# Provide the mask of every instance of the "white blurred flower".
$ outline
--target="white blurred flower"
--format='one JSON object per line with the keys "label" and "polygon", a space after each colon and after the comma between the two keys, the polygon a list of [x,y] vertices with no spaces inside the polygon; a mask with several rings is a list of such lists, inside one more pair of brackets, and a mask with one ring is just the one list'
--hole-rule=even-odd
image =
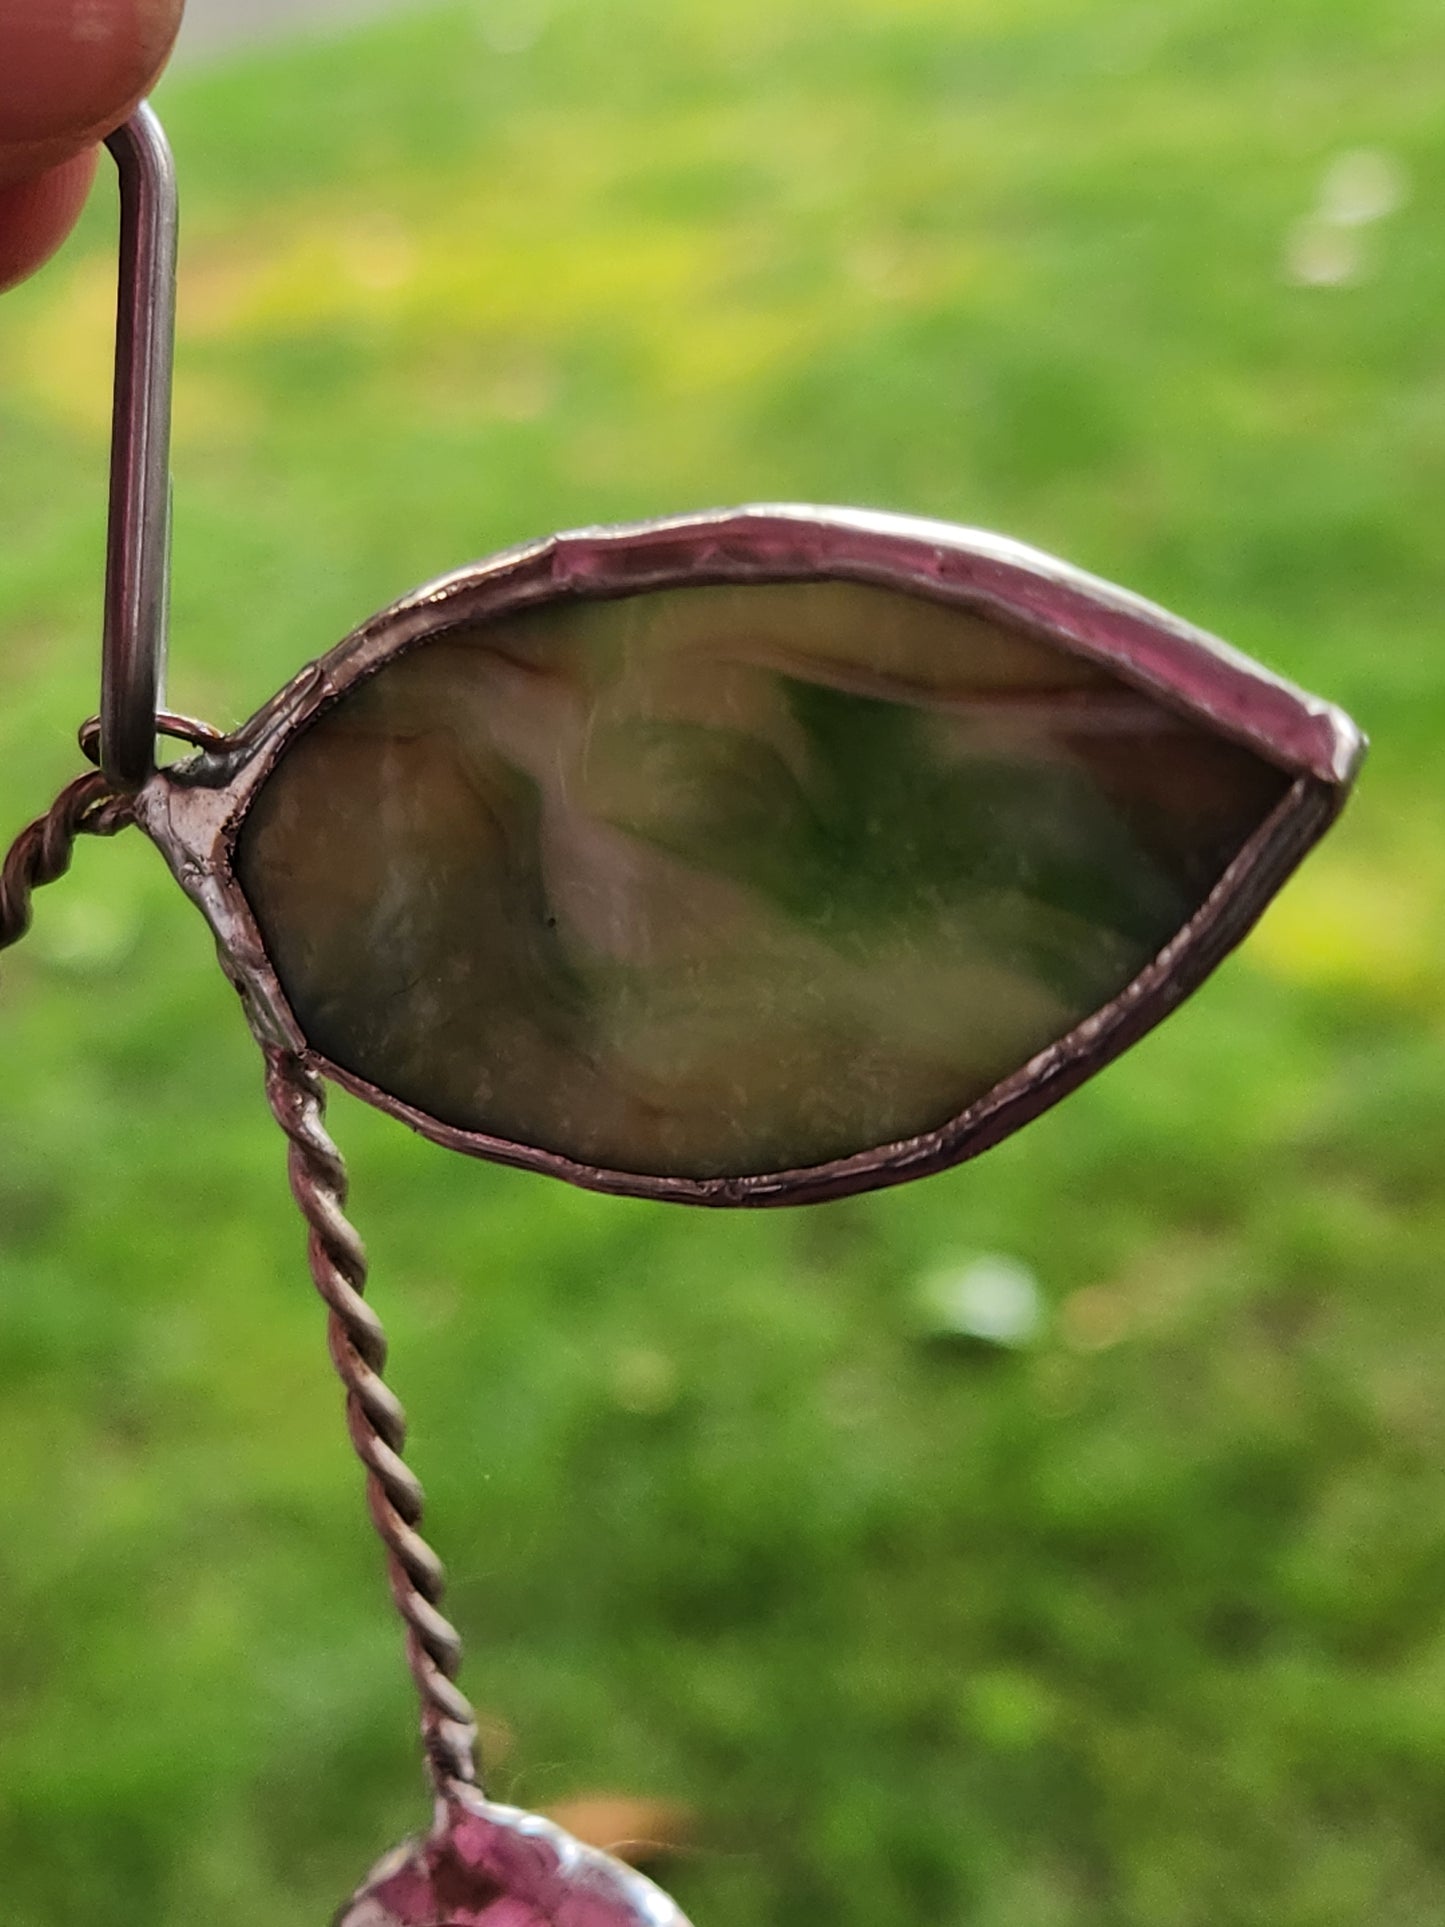
{"label": "white blurred flower", "polygon": [[1285,254],[1286,278],[1300,286],[1340,286],[1358,278],[1363,264],[1363,253],[1357,233],[1312,215],[1296,224],[1287,239]]}
{"label": "white blurred flower", "polygon": [[1329,164],[1322,181],[1318,212],[1323,219],[1340,226],[1358,226],[1380,220],[1401,208],[1409,197],[1409,176],[1398,158],[1383,150],[1357,149],[1342,153]]}
{"label": "white blurred flower", "polygon": [[981,1254],[966,1261],[940,1266],[919,1280],[915,1302],[922,1326],[929,1336],[966,1338],[1009,1349],[1025,1348],[1041,1334],[1045,1320],[1044,1300],[1033,1271],[1014,1259],[1000,1254]]}
{"label": "white blurred flower", "polygon": [[1322,177],[1316,209],[1292,225],[1285,242],[1283,268],[1286,279],[1302,287],[1340,286],[1360,279],[1367,265],[1361,230],[1397,211],[1409,199],[1409,175],[1399,158],[1383,150],[1361,148],[1342,152],[1329,162]]}

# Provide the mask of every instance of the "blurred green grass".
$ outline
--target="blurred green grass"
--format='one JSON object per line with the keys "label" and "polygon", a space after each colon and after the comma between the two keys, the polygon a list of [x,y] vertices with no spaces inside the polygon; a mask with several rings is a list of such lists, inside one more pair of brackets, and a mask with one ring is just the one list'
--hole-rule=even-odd
{"label": "blurred green grass", "polygon": [[[1445,20],[1428,0],[1177,0],[848,0],[670,8],[658,0],[495,0],[175,78],[162,94],[186,189],[176,460],[175,704],[229,724],[373,608],[445,566],[551,528],[751,498],[863,501],[1002,527],[1158,597],[1351,708],[1377,740],[1360,798],[1241,955],[1155,1038],[985,1162],[907,1191],[796,1214],[727,1218],[604,1200],[448,1158],[348,1101],[334,1107],[471,1660],[473,1694],[517,1734],[495,1788],[527,1805],[598,1787],[694,1800],[702,1834],[669,1882],[698,1922],[856,1927],[1339,1927],[1445,1918],[1445,1309],[1439,1289],[1445,1116],[1442,590]],[[135,838],[84,850],[0,984],[0,1846],[6,1927],[298,1927],[323,1920],[377,1852],[421,1820],[406,1687],[250,1046],[198,922]],[[17,826],[77,767],[70,732],[94,705],[113,243],[104,195],[65,257],[0,309],[0,815]],[[910,1296],[920,1274],[984,1250],[1032,1265],[1055,1311],[1036,1348],[986,1365],[918,1343]],[[1347,271],[1333,286],[1294,276],[1327,167],[1353,149],[1384,150],[1411,191],[1387,218],[1325,235]]]}

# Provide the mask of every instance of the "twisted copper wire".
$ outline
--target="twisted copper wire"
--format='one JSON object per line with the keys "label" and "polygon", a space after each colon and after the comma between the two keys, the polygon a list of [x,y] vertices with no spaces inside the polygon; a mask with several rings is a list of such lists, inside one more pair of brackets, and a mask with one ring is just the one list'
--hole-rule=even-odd
{"label": "twisted copper wire", "polygon": [[33,890],[58,880],[68,870],[79,834],[111,836],[134,820],[131,798],[118,792],[100,771],[92,771],[70,782],[45,814],[27,825],[15,839],[0,866],[0,950],[17,943],[31,927]]}
{"label": "twisted copper wire", "polygon": [[[406,1434],[405,1412],[382,1378],[388,1346],[381,1323],[363,1296],[368,1266],[360,1239],[343,1214],[348,1182],[341,1155],[324,1128],[325,1090],[319,1077],[294,1054],[268,1046],[266,1087],[271,1109],[288,1138],[290,1187],[309,1228],[308,1248],[312,1277],[329,1310],[329,1350],[346,1392],[347,1424],[353,1447],[366,1469],[370,1513],[386,1548],[392,1596],[407,1627],[408,1660],[422,1700],[422,1732],[430,1770],[439,1795],[455,1784],[475,1782],[475,1715],[455,1682],[461,1660],[461,1637],[439,1609],[446,1577],[439,1559],[419,1533],[425,1498],[419,1482],[401,1458]],[[21,830],[0,866],[0,950],[20,941],[31,925],[33,892],[67,872],[80,834],[110,836],[133,821],[133,799],[116,791],[104,774],[94,770],[70,783],[47,812]]]}
{"label": "twisted copper wire", "polygon": [[266,1088],[272,1112],[289,1140],[288,1168],[292,1193],[309,1227],[308,1252],[313,1279],[329,1310],[328,1340],[333,1363],[345,1389],[348,1429],[355,1452],[366,1469],[369,1512],[386,1549],[391,1592],[407,1628],[408,1661],[421,1697],[423,1741],[435,1787],[442,1796],[454,1783],[475,1781],[475,1717],[471,1706],[454,1682],[462,1660],[459,1634],[439,1609],[445,1586],[444,1567],[419,1532],[424,1503],[422,1486],[401,1458],[406,1436],[405,1411],[382,1379],[388,1345],[380,1321],[363,1296],[368,1268],[362,1243],[343,1213],[348,1183],[342,1157],[324,1128],[325,1096],[321,1079],[296,1054],[268,1046]]}

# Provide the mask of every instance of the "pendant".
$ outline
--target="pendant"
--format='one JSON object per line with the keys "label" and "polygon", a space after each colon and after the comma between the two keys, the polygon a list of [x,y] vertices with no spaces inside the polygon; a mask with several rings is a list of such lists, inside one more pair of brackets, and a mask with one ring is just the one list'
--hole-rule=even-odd
{"label": "pendant", "polygon": [[[768,504],[554,536],[455,570],[381,611],[307,667],[241,728],[226,735],[163,709],[175,193],[160,125],[145,107],[109,141],[122,178],[121,285],[100,715],[81,738],[96,765],[18,838],[0,871],[0,948],[25,933],[33,890],[63,873],[77,835],[143,830],[207,921],[262,1056],[347,1414],[418,1694],[436,1825],[386,1858],[337,1916],[337,1927],[688,1927],[674,1903],[632,1868],[483,1793],[442,1566],[422,1534],[423,1492],[403,1459],[406,1419],[384,1379],[386,1345],[323,1105],[333,1081],[447,1148],[617,1194],[719,1208],[804,1204],[919,1178],[979,1154],[1067,1095],[1162,1020],[1223,960],[1342,807],[1365,747],[1349,718],[1154,605],[1018,543],[963,527],[858,509]],[[158,735],[189,745],[180,761],[157,767]]]}
{"label": "pendant", "polygon": [[564,535],[457,570],[380,613],[312,665],[227,741],[147,778],[134,813],[207,919],[257,1036],[451,1149],[540,1170],[601,1191],[712,1205],[803,1203],[913,1178],[968,1158],[1057,1101],[1173,1008],[1230,949],[1337,810],[1360,749],[1348,720],[1157,609],[1020,545],[947,525],[848,509],[755,507]]}

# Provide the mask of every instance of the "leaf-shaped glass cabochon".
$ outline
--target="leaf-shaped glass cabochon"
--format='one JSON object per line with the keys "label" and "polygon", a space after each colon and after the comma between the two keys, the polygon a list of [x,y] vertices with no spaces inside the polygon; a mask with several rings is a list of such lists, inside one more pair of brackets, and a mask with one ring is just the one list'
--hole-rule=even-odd
{"label": "leaf-shaped glass cabochon", "polygon": [[1335,809],[1359,744],[1346,721],[1138,601],[1017,547],[935,525],[825,511],[755,511],[562,538],[442,581],[360,631],[244,732],[256,743],[224,840],[228,866],[282,995],[271,1000],[326,1069],[444,1141],[615,1189],[727,1202],[823,1195],[950,1163],[1041,1109],[1172,1007],[1234,942]]}

